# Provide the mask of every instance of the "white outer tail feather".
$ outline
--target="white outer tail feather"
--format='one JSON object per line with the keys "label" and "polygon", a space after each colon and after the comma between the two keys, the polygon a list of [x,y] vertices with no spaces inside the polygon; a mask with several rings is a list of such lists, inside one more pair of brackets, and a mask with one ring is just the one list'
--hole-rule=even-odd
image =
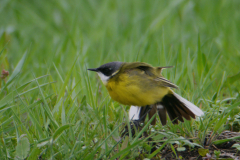
{"label": "white outer tail feather", "polygon": [[175,93],[173,93],[175,97],[179,100],[184,104],[185,104],[185,105],[188,109],[192,111],[192,113],[196,115],[197,116],[203,116],[204,115],[203,111],[196,106],[192,103],[185,99],[179,95]]}
{"label": "white outer tail feather", "polygon": [[[175,93],[174,92],[174,96],[178,99],[183,103],[185,104],[187,108],[193,112],[193,114],[195,114],[196,116],[200,116],[199,117],[204,115],[203,111],[196,106],[192,103],[185,99],[179,95]],[[139,120],[140,117],[139,117],[141,109],[141,107],[135,106],[131,106],[129,112],[129,119],[132,120]],[[156,106],[159,107],[163,107],[162,105],[158,105],[160,106]]]}
{"label": "white outer tail feather", "polygon": [[138,120],[139,118],[141,108],[137,106],[131,106],[129,112],[129,119],[132,120]]}

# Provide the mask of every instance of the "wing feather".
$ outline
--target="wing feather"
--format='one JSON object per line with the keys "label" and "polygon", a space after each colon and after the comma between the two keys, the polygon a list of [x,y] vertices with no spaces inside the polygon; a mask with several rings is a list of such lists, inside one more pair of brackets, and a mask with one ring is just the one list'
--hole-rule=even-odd
{"label": "wing feather", "polygon": [[144,73],[152,78],[153,78],[154,81],[159,81],[161,85],[165,87],[177,88],[179,87],[168,80],[163,77],[162,77],[161,73],[162,69],[167,68],[171,68],[174,66],[158,67],[155,69],[150,65],[145,63],[139,62],[135,62],[133,63],[132,63],[127,66],[127,70],[125,71],[128,71],[134,69],[138,69],[144,71]]}
{"label": "wing feather", "polygon": [[176,89],[179,87],[168,80],[163,77],[157,77],[157,78],[153,80],[158,81],[162,81],[160,82],[164,85],[163,86],[167,87],[176,88]]}

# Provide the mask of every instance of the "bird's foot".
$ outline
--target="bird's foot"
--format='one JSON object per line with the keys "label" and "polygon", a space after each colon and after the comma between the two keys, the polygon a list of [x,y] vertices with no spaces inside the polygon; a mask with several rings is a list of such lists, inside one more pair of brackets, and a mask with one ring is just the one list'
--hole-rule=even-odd
{"label": "bird's foot", "polygon": [[134,121],[130,121],[130,126],[126,125],[124,127],[121,133],[121,137],[123,137],[127,135],[128,137],[129,135],[129,128],[133,137],[137,135],[135,134],[142,129],[144,125],[142,121],[140,120],[132,120]]}

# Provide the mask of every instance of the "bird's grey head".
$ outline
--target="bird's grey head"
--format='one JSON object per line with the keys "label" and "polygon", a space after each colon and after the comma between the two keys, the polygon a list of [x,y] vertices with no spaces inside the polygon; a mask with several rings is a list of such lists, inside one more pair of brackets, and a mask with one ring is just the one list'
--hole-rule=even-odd
{"label": "bird's grey head", "polygon": [[115,61],[117,62],[112,62],[104,64],[97,68],[88,69],[88,70],[97,72],[103,83],[106,85],[108,80],[114,75],[115,75],[120,68],[122,66],[123,62],[121,62]]}

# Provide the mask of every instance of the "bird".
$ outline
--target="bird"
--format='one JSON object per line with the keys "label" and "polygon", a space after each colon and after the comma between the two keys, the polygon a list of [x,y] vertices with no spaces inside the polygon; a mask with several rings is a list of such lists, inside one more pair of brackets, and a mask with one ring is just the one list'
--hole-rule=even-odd
{"label": "bird", "polygon": [[[91,68],[87,70],[92,71],[97,73],[104,85],[105,85],[110,96],[113,100],[119,102],[120,104],[127,105],[131,106],[129,112],[129,118],[133,120],[143,120],[148,114],[150,119],[154,114],[158,113],[162,125],[166,125],[167,121],[167,113],[173,124],[178,124],[179,121],[184,122],[184,118],[190,121],[192,116],[195,120],[196,116],[203,116],[204,114],[202,110],[190,102],[173,91],[172,89],[176,89],[179,87],[162,76],[162,70],[166,68],[170,68],[173,66],[159,67],[154,67],[148,63],[140,62],[123,62],[115,61],[104,64],[97,68]],[[156,116],[151,124],[156,125]]]}

